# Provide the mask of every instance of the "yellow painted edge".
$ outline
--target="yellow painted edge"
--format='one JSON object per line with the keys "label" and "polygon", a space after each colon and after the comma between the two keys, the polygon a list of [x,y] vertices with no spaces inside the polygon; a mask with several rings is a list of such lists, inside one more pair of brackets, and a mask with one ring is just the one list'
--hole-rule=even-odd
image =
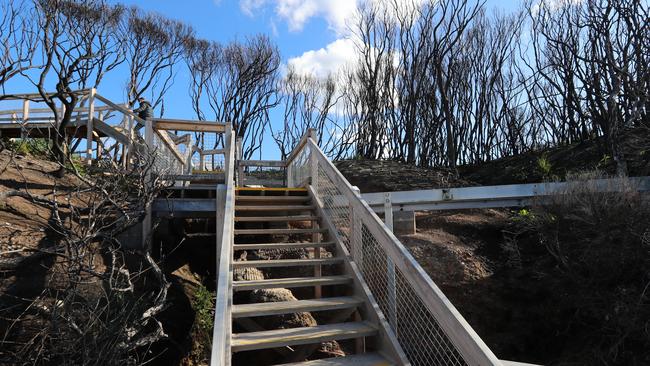
{"label": "yellow painted edge", "polygon": [[268,187],[262,187],[258,188],[254,187],[236,187],[236,190],[249,191],[305,191],[308,189],[304,188],[288,188]]}

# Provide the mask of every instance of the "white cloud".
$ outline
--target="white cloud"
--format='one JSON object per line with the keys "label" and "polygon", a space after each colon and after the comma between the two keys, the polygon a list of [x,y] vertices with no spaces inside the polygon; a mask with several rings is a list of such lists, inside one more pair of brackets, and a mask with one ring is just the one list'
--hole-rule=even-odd
{"label": "white cloud", "polygon": [[268,3],[273,3],[276,15],[288,23],[289,30],[294,31],[301,31],[306,23],[312,18],[317,17],[323,17],[327,22],[329,27],[339,35],[347,32],[347,22],[357,9],[357,0],[240,0],[240,8],[247,15],[252,16],[257,11]]}
{"label": "white cloud", "polygon": [[532,10],[532,14],[537,15],[541,9],[553,12],[567,7],[572,6],[578,5],[584,2],[584,0],[540,0],[535,4],[533,5]]}
{"label": "white cloud", "polygon": [[324,48],[304,52],[301,56],[295,57],[288,60],[288,65],[294,68],[295,71],[300,74],[310,74],[322,78],[335,73],[345,66],[348,65],[356,60],[356,51],[354,41],[346,38],[341,38],[329,44]]}
{"label": "white cloud", "polygon": [[260,9],[266,2],[266,0],[240,0],[240,8],[246,15],[250,16],[254,16],[254,12]]}

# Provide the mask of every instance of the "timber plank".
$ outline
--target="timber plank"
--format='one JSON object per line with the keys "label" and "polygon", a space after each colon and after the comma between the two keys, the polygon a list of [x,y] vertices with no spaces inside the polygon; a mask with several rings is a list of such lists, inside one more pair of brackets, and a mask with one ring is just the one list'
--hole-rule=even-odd
{"label": "timber plank", "polygon": [[343,323],[296,328],[271,330],[245,333],[237,333],[232,335],[232,351],[234,352],[281,347],[295,345],[318,343],[326,341],[360,338],[375,335],[377,332],[377,328],[369,322],[350,322],[348,323]]}
{"label": "timber plank", "polygon": [[249,317],[288,314],[302,312],[325,311],[354,308],[360,305],[363,300],[353,297],[334,297],[330,298],[325,298],[310,300],[304,300],[260,303],[234,305],[232,311],[232,318]]}
{"label": "timber plank", "polygon": [[310,215],[297,215],[293,216],[249,216],[251,217],[241,216],[235,217],[235,222],[277,222],[300,221],[314,221],[319,220],[319,217]]}
{"label": "timber plank", "polygon": [[236,235],[264,235],[287,234],[305,234],[324,233],[328,230],[324,229],[302,229],[284,228],[282,229],[236,229],[234,233]]}
{"label": "timber plank", "polygon": [[383,356],[376,353],[366,353],[368,354],[354,355],[348,355],[344,357],[340,357],[316,360],[278,365],[281,366],[392,366],[395,364],[385,359]]}
{"label": "timber plank", "polygon": [[272,249],[296,249],[318,247],[332,246],[336,242],[321,242],[317,243],[311,242],[299,242],[297,243],[264,243],[242,244],[236,244],[233,246],[234,250],[249,250]]}
{"label": "timber plank", "polygon": [[326,265],[335,264],[343,262],[343,258],[337,257],[332,258],[304,259],[292,259],[270,260],[241,261],[232,262],[233,268],[245,268],[249,267],[258,268],[281,267],[309,266],[312,265]]}
{"label": "timber plank", "polygon": [[233,291],[246,291],[258,289],[281,288],[289,288],[308,287],[316,285],[322,285],[320,286],[347,284],[352,283],[352,278],[349,276],[340,276],[308,277],[287,278],[244,281],[233,281]]}

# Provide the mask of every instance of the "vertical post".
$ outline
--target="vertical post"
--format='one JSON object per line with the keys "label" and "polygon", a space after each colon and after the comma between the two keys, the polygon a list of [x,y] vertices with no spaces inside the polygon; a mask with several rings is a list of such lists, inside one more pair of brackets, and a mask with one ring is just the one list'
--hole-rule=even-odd
{"label": "vertical post", "polygon": [[[216,194],[216,223],[217,245],[217,250],[216,252],[218,256],[221,252],[221,248],[224,225],[224,218],[226,201],[227,187],[225,184],[218,184]],[[217,257],[217,264],[217,266],[221,258]]]}
{"label": "vertical post", "polygon": [[128,143],[126,149],[126,153],[124,157],[125,163],[124,161],[124,166],[128,168],[130,165],[130,161],[131,157],[133,154],[133,150],[134,128],[134,118],[131,114],[128,117],[128,131],[127,129],[128,137]]}
{"label": "vertical post", "polygon": [[316,149],[314,145],[314,141],[309,138],[307,145],[310,149],[310,170],[311,184],[315,193],[318,194],[318,166],[318,159]]}
{"label": "vertical post", "polygon": [[363,226],[359,216],[355,211],[357,210],[356,205],[357,197],[360,197],[360,191],[358,187],[354,186],[352,188],[355,196],[349,200],[350,224],[350,232],[349,236],[350,246],[350,252],[359,269],[363,272],[363,236],[362,234]]}
{"label": "vertical post", "polygon": [[233,137],[232,124],[229,122],[227,122],[225,128],[225,143],[224,145],[225,149],[224,158],[225,162],[224,166],[225,170],[225,179],[226,185],[231,184],[233,177],[230,176],[230,170],[228,164],[230,164],[231,153],[231,149],[233,142]]}
{"label": "vertical post", "polygon": [[293,164],[289,163],[286,166],[286,178],[287,182],[286,183],[287,187],[292,188],[296,186],[293,184],[294,180],[294,175]]}
{"label": "vertical post", "polygon": [[[153,125],[151,119],[145,119],[145,145],[143,153],[148,154],[154,154],[153,132]],[[151,233],[152,218],[151,207],[149,204],[145,209],[146,213],[145,217],[143,221],[143,244],[147,243],[147,239],[148,239]],[[145,184],[151,183],[151,169],[149,169],[145,178]],[[145,249],[150,249],[150,247],[148,248],[145,247]],[[149,157],[154,159],[156,157]]]}
{"label": "vertical post", "polygon": [[237,163],[236,165],[238,169],[237,170],[237,183],[236,181],[237,186],[244,186],[245,174],[244,168],[241,164],[241,160],[243,160],[243,142],[241,137],[237,137],[236,143],[237,155]]}
{"label": "vertical post", "polygon": [[[103,146],[100,135],[97,135],[96,140],[93,132],[93,138],[96,142],[97,149],[96,150],[97,152],[96,157],[97,159],[101,159],[103,152]],[[102,122],[103,122],[103,117],[102,112],[98,113],[98,120]],[[117,147],[115,153],[117,154]]]}
{"label": "vertical post", "polygon": [[[314,297],[318,299],[322,297],[322,288],[319,284],[314,287]],[[321,265],[316,265],[314,268],[314,277],[322,277],[322,269]],[[312,243],[321,243],[320,236],[321,234],[318,232],[312,233]],[[321,247],[315,245],[314,249],[314,258],[317,259],[321,258]],[[321,227],[317,221],[312,221],[311,226],[312,229],[318,229]]]}
{"label": "vertical post", "polygon": [[29,118],[29,107],[30,101],[28,100],[24,100],[23,103],[23,120],[22,118],[23,123],[21,127],[21,137],[23,140],[26,136],[26,128]]}
{"label": "vertical post", "polygon": [[88,119],[86,127],[87,131],[86,137],[87,141],[86,154],[86,162],[89,166],[92,161],[92,154],[93,132],[94,109],[94,105],[96,89],[92,88],[89,93],[89,102]]}
{"label": "vertical post", "polygon": [[194,148],[192,139],[190,137],[189,141],[186,146],[187,154],[186,160],[185,164],[186,164],[185,174],[192,174],[192,164],[193,148]]}
{"label": "vertical post", "polygon": [[[396,305],[396,278],[395,265],[391,258],[387,255],[386,259],[387,265],[387,283],[388,305],[388,320],[394,331],[397,331],[396,316],[397,312]],[[391,232],[393,231],[393,214],[391,192],[386,192],[384,199],[384,207],[385,223]]]}

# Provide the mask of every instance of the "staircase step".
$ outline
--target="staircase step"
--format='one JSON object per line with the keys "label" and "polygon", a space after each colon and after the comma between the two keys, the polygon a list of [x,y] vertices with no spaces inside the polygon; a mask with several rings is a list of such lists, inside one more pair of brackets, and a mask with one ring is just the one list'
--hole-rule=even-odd
{"label": "staircase step", "polygon": [[302,192],[306,193],[308,189],[304,188],[297,188],[275,187],[236,187],[236,191],[249,192],[253,192],[257,191],[262,192]]}
{"label": "staircase step", "polygon": [[279,222],[302,221],[315,221],[319,220],[319,216],[303,215],[297,215],[293,216],[252,216],[248,217],[242,216],[235,217],[235,222]]}
{"label": "staircase step", "polygon": [[368,322],[351,322],[347,323],[343,323],[296,328],[271,330],[255,332],[232,334],[232,351],[235,352],[273,348],[296,345],[318,343],[326,341],[350,339],[372,336],[377,333],[377,328]]}
{"label": "staircase step", "polygon": [[274,202],[272,203],[279,202],[307,202],[311,200],[311,197],[307,196],[263,196],[243,195],[239,195],[235,197],[237,202]]}
{"label": "staircase step", "polygon": [[343,262],[343,258],[322,258],[320,259],[293,259],[271,260],[239,261],[233,262],[233,268],[248,268],[252,267],[257,268],[282,267],[308,266],[315,265],[329,265]]}
{"label": "staircase step", "polygon": [[316,360],[294,363],[278,365],[279,366],[393,366],[395,363],[390,362],[380,355],[376,353],[366,353],[368,354],[350,355],[343,357],[332,358]]}
{"label": "staircase step", "polygon": [[264,206],[256,205],[236,205],[235,211],[310,211],[315,209],[315,206],[311,205],[262,205]]}
{"label": "staircase step", "polygon": [[232,318],[250,317],[274,315],[289,314],[303,312],[308,312],[334,310],[354,308],[362,303],[361,299],[353,297],[333,297],[319,299],[276,302],[257,303],[251,304],[233,305],[232,314]]}
{"label": "staircase step", "polygon": [[280,288],[290,288],[307,287],[319,285],[323,286],[334,285],[348,284],[352,282],[352,278],[348,276],[338,276],[308,277],[283,278],[277,279],[256,280],[248,281],[233,281],[233,291],[247,291],[259,289]]}
{"label": "staircase step", "polygon": [[248,244],[236,244],[233,246],[234,250],[249,250],[272,249],[296,249],[318,247],[323,247],[330,246],[335,244],[335,242],[322,242],[318,243],[308,242],[299,242],[297,243],[270,243]]}
{"label": "staircase step", "polygon": [[234,232],[235,235],[265,235],[288,234],[304,234],[323,233],[327,232],[327,229],[302,229],[284,228],[282,229],[235,229]]}

